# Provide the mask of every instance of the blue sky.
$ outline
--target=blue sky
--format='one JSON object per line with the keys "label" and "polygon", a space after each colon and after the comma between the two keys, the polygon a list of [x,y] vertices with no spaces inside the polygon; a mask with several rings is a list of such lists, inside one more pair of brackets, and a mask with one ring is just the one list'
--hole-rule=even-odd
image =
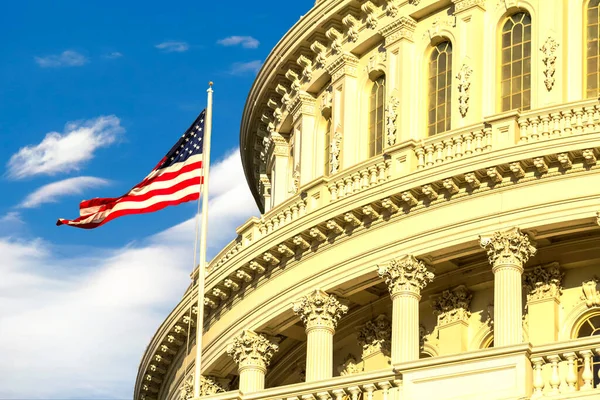
{"label": "blue sky", "polygon": [[77,217],[79,200],[95,197],[113,197],[124,193],[148,173],[205,106],[207,81],[215,82],[210,222],[212,227],[209,243],[212,255],[235,235],[235,227],[257,212],[245,183],[238,154],[239,126],[245,99],[259,66],[283,34],[315,3],[311,0],[294,2],[230,0],[226,1],[141,2],[24,1],[5,3],[0,18],[0,34],[3,40],[0,68],[0,158],[2,162],[0,209],[0,380],[0,399],[42,398],[47,399],[130,398],[139,360],[150,338],[190,281],[195,203],[174,207],[152,214],[120,218],[92,231],[54,226],[56,219]]}

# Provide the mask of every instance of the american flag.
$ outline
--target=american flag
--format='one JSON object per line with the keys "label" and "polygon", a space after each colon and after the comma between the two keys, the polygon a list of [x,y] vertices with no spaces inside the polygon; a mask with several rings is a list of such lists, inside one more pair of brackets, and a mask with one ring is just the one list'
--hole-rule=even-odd
{"label": "american flag", "polygon": [[203,182],[202,170],[203,160],[203,141],[206,110],[204,110],[170,150],[144,180],[135,186],[127,193],[120,197],[114,198],[96,198],[89,200],[85,200],[80,203],[80,216],[74,220],[58,219],[56,225],[68,225],[86,229],[91,229],[102,225],[111,220],[125,215],[147,213],[157,211],[169,206],[199,199],[200,187]]}

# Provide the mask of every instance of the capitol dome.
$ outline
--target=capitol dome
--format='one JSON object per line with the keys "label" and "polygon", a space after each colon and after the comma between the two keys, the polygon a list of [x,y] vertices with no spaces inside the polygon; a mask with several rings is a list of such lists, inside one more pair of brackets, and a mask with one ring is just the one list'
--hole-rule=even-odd
{"label": "capitol dome", "polygon": [[[237,228],[237,237],[208,264],[205,283],[201,397],[224,400],[293,399],[366,400],[600,398],[600,100],[600,0],[319,0],[277,43],[257,76],[243,111],[239,144],[246,178],[262,214]],[[192,285],[155,334],[140,362],[134,400],[187,400],[193,398],[198,269]]]}

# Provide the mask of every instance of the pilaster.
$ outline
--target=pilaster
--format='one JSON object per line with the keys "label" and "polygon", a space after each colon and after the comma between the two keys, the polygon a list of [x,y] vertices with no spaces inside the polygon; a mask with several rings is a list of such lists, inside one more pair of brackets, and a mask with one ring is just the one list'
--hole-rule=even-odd
{"label": "pilaster", "polygon": [[527,294],[527,305],[529,317],[529,342],[535,345],[540,345],[557,341],[559,328],[559,322],[558,317],[563,274],[560,270],[558,262],[542,266],[535,266],[532,270],[528,271],[524,274],[523,285]]}
{"label": "pilaster", "polygon": [[290,151],[288,141],[280,134],[276,132],[272,132],[270,136],[270,149],[269,154],[270,158],[271,182],[272,182],[271,189],[272,207],[284,201],[289,195],[289,175],[290,177],[289,164]]}
{"label": "pilaster", "polygon": [[419,356],[419,302],[421,297],[420,292],[429,283],[433,280],[434,274],[430,272],[423,262],[418,260],[413,255],[405,255],[392,260],[386,264],[378,266],[378,273],[388,286],[393,303],[391,356],[393,364],[403,362],[417,360]]}
{"label": "pilaster", "polygon": [[365,371],[370,371],[385,368],[389,359],[391,350],[391,325],[389,320],[385,314],[381,314],[373,320],[369,321],[360,327],[357,338],[358,342],[362,349],[362,359],[364,362],[364,367]]}
{"label": "pilaster", "polygon": [[317,139],[315,136],[315,127],[316,99],[307,92],[301,91],[295,98],[291,106],[291,110],[294,135],[294,173],[298,169],[299,177],[299,185],[301,186],[315,179],[316,175],[313,150],[314,143]]}
{"label": "pilaster", "polygon": [[250,330],[244,330],[240,336],[234,338],[233,343],[228,346],[227,352],[234,360],[238,364],[239,380],[239,390],[243,393],[255,392],[264,389],[265,375],[269,364],[274,353],[278,351],[278,346],[272,343],[263,336]]}
{"label": "pilaster", "polygon": [[468,321],[471,314],[469,310],[472,294],[463,284],[452,290],[447,290],[443,292],[432,301],[432,307],[434,312],[438,317],[439,345],[440,355],[444,355],[460,353],[468,350]]}
{"label": "pilaster", "polygon": [[305,325],[307,336],[307,345],[306,382],[332,378],[333,374],[333,336],[338,322],[341,318],[348,310],[347,306],[339,302],[336,297],[318,289],[308,295],[303,297],[293,304],[293,310],[300,318]]}
{"label": "pilaster", "polygon": [[514,227],[503,231],[498,231],[490,235],[480,235],[480,244],[487,252],[494,276],[494,343],[495,347],[518,344],[522,342],[522,280],[523,266],[531,256],[535,255],[536,249],[532,244],[528,236],[522,233],[518,228]]}

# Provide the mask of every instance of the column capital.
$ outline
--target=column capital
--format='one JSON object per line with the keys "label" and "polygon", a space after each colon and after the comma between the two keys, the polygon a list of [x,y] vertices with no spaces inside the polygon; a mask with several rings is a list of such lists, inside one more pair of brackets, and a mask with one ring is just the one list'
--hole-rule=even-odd
{"label": "column capital", "polygon": [[348,75],[353,77],[357,77],[357,68],[359,61],[357,57],[350,53],[344,51],[340,56],[333,60],[331,64],[326,67],[327,71],[331,76],[331,80],[333,83],[345,75]]}
{"label": "column capital", "polygon": [[455,6],[455,10],[454,13],[455,15],[459,13],[470,9],[476,7],[480,8],[483,11],[485,11],[485,1],[487,0],[452,0]]}
{"label": "column capital", "polygon": [[420,296],[420,292],[428,284],[433,281],[434,277],[433,272],[429,271],[424,262],[416,259],[413,255],[405,255],[398,258],[394,259],[383,265],[378,265],[378,271],[379,275],[385,282],[388,286],[392,298],[403,293],[409,293]]}
{"label": "column capital", "polygon": [[319,289],[317,289],[308,295],[301,298],[292,305],[293,310],[300,318],[308,331],[315,328],[325,328],[331,330],[333,333],[341,317],[348,312],[348,307],[340,302],[336,297],[325,292]]}
{"label": "column capital", "polygon": [[407,40],[411,42],[413,41],[413,36],[416,26],[416,22],[413,18],[406,16],[401,16],[378,31],[385,39],[385,46],[388,46],[402,40]]}
{"label": "column capital", "polygon": [[274,353],[278,351],[278,346],[272,343],[263,336],[251,330],[244,330],[241,335],[234,338],[233,343],[228,346],[227,350],[227,354],[231,356],[238,365],[239,370],[246,368],[257,368],[265,371]]}
{"label": "column capital", "polygon": [[480,235],[480,243],[481,247],[487,250],[488,259],[494,270],[503,266],[516,266],[521,268],[521,273],[523,265],[527,262],[530,257],[535,255],[537,250],[531,242],[528,235],[521,232],[519,228],[515,227],[502,231],[497,231],[489,235]]}
{"label": "column capital", "polygon": [[316,100],[313,96],[308,93],[304,91],[300,91],[294,98],[291,104],[290,108],[293,122],[296,122],[301,115],[307,115],[314,116],[316,107]]}
{"label": "column capital", "polygon": [[562,280],[564,275],[560,270],[559,263],[555,262],[547,265],[539,265],[524,273],[523,282],[524,288],[526,289],[528,302],[539,300],[555,298],[561,294],[562,288]]}
{"label": "column capital", "polygon": [[360,327],[357,338],[359,344],[362,348],[362,356],[363,358],[380,350],[384,354],[389,356],[391,351],[391,323],[385,314],[381,314],[373,320],[369,321]]}
{"label": "column capital", "polygon": [[451,290],[444,290],[438,297],[433,299],[432,306],[434,312],[438,317],[438,325],[445,325],[459,321],[467,321],[471,314],[469,310],[472,298],[472,294],[463,284]]}

